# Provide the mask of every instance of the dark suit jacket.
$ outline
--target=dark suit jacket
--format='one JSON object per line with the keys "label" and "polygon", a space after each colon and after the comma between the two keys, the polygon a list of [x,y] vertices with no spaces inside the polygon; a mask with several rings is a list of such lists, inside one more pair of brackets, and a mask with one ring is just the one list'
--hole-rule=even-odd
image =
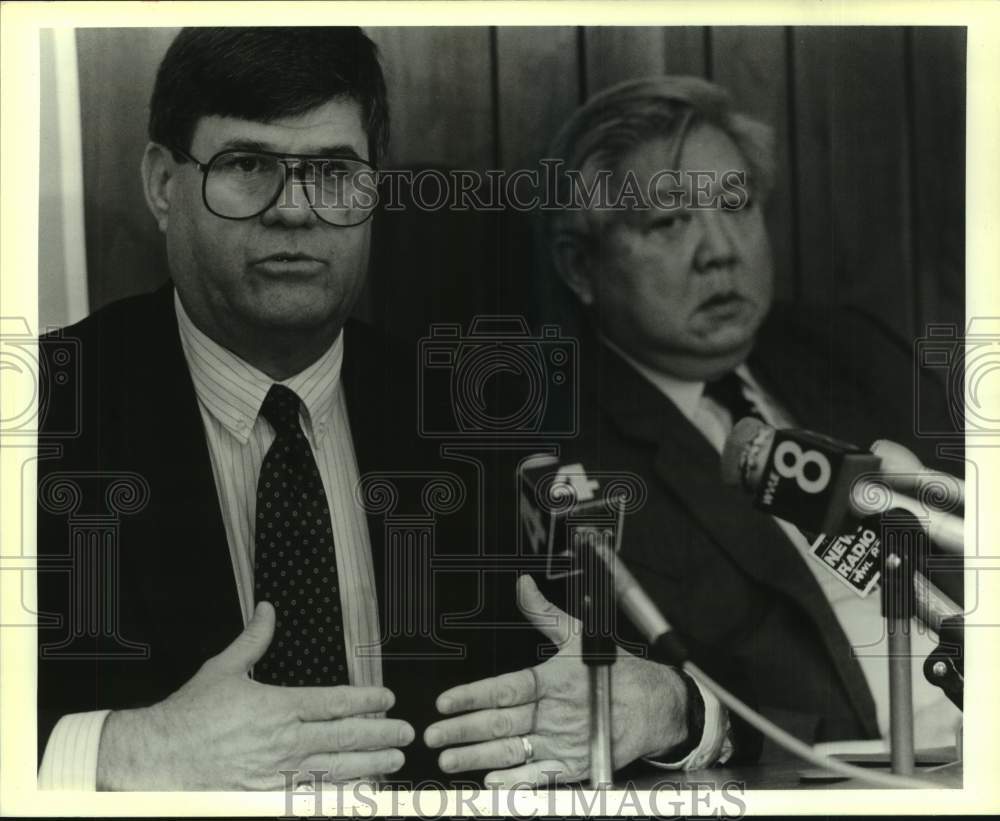
{"label": "dark suit jacket", "polygon": [[[628,565],[709,671],[721,676],[749,678],[749,696],[793,732],[809,741],[877,735],[874,704],[868,687],[846,639],[811,571],[774,521],[756,511],[742,490],[722,486],[718,454],[671,402],[621,358],[591,336],[583,340],[580,436],[563,446],[563,462],[580,461],[587,469],[632,470],[645,479],[649,496],[643,508],[626,519],[621,552]],[[776,308],[761,330],[748,366],[769,392],[791,413],[797,424],[866,447],[878,437],[889,438],[913,446],[925,462],[960,475],[962,462],[938,460],[929,441],[913,441],[912,352],[867,318],[846,311],[804,316],[797,310]],[[946,419],[943,401],[932,396],[925,412]],[[753,756],[753,742],[742,736]]]}
{"label": "dark suit jacket", "polygon": [[[62,714],[96,709],[141,707],[162,700],[193,676],[203,662],[226,647],[243,629],[230,557],[197,400],[179,342],[170,284],[158,292],[117,302],[41,343],[51,387],[45,397],[39,468],[39,757],[55,723]],[[416,361],[369,327],[350,321],[346,328],[342,377],[360,474],[433,469],[433,457],[416,436],[412,386]],[[422,746],[421,733],[435,714],[432,700],[446,687],[492,673],[495,653],[488,637],[475,641],[465,663],[442,663],[425,635],[399,635],[383,644],[384,682],[398,696],[393,714],[412,721],[418,740],[407,749],[407,765],[400,778],[437,777],[436,757]],[[421,579],[419,563],[409,566],[409,543],[397,542],[387,568],[386,518],[371,513],[369,526],[383,627],[398,614],[405,580]],[[463,601],[464,587],[437,585],[433,608],[472,612],[476,604]],[[408,498],[405,489],[396,513],[419,512],[424,500]],[[438,531],[438,548],[452,544],[461,549],[463,535]],[[417,581],[409,604],[419,607],[430,592]],[[81,601],[92,605],[81,613]]]}

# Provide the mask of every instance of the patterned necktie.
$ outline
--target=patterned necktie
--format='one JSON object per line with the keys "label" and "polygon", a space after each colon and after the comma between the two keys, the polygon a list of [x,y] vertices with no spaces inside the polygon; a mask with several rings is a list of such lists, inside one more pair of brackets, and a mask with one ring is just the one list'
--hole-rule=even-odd
{"label": "patterned necktie", "polygon": [[716,381],[705,383],[704,395],[711,398],[728,411],[732,418],[733,426],[742,419],[749,416],[764,421],[760,411],[745,395],[743,391],[744,382],[735,372],[731,371]]}
{"label": "patterned necktie", "polygon": [[254,669],[254,679],[268,684],[327,686],[348,683],[335,548],[327,500],[315,459],[299,423],[300,398],[285,386],[273,384],[260,410],[277,434],[263,461],[257,485],[255,540],[255,603],[265,599],[274,605],[277,620],[272,644]]}

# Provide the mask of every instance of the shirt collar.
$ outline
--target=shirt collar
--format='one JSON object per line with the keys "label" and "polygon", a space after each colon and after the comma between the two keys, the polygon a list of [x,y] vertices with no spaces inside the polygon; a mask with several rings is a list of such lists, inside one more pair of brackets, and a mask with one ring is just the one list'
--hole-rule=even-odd
{"label": "shirt collar", "polygon": [[[174,301],[181,343],[198,399],[219,422],[242,444],[246,444],[259,415],[261,406],[274,380],[210,338],[194,325],[175,290]],[[340,380],[344,344],[342,330],[326,352],[301,372],[279,383],[294,391],[302,399],[304,431],[312,440],[323,436],[329,425]]]}
{"label": "shirt collar", "polygon": [[[651,367],[635,359],[606,337],[601,335],[602,342],[615,352],[648,381],[676,405],[683,415],[690,421],[694,420],[704,393],[705,380],[697,381],[684,380]],[[757,394],[762,393],[759,386],[750,374],[745,362],[734,368],[734,373]]]}

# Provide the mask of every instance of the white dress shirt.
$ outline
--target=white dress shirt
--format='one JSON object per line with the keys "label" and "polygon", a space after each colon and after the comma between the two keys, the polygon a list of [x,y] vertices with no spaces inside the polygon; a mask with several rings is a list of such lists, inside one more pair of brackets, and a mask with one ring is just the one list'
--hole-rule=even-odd
{"label": "white dress shirt", "polygon": [[[878,726],[883,739],[887,739],[889,731],[888,651],[887,642],[877,589],[863,599],[836,578],[823,563],[811,554],[810,544],[796,526],[775,517],[776,522],[796,548],[815,577],[855,653],[875,703]],[[916,747],[923,748],[953,745],[962,714],[941,690],[928,682],[922,672],[923,659],[937,647],[935,638],[914,620],[911,629],[912,683]],[[705,383],[684,381],[657,371],[639,362],[606,339],[603,341],[679,408],[681,412],[706,438],[720,454],[734,422],[728,410],[704,393]],[[744,363],[734,370],[743,382],[743,394],[759,411],[764,421],[776,428],[792,427],[794,423],[790,414],[768,395],[753,377]],[[724,718],[728,711],[720,707],[716,715]]]}
{"label": "white dress shirt", "polygon": [[[352,685],[377,686],[382,684],[377,597],[366,516],[353,495],[359,476],[340,373],[344,354],[343,334],[339,335],[329,349],[308,368],[282,382],[302,399],[300,422],[314,455],[327,497],[335,543],[349,680]],[[175,292],[175,308],[182,348],[193,382],[209,448],[209,454],[233,567],[233,581],[246,625],[254,610],[254,532],[256,488],[260,466],[276,434],[259,411],[273,380],[206,336],[192,323]],[[62,716],[50,736],[39,773],[39,788],[95,790],[98,752],[104,721],[110,710]]]}

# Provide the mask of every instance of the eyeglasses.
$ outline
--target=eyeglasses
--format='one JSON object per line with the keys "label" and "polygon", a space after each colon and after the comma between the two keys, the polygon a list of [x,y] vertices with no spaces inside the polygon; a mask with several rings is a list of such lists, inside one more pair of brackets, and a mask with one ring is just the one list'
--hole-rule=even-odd
{"label": "eyeglasses", "polygon": [[292,175],[300,184],[312,210],[323,222],[340,227],[349,227],[361,224],[370,217],[378,201],[376,168],[358,158],[315,155],[281,154],[262,151],[223,150],[217,153],[206,163],[200,162],[183,149],[171,148],[194,164],[203,175],[202,193],[205,206],[212,213],[222,218],[234,220],[250,219],[266,211],[277,203],[279,208],[297,207],[293,202],[286,201],[288,176]]}

